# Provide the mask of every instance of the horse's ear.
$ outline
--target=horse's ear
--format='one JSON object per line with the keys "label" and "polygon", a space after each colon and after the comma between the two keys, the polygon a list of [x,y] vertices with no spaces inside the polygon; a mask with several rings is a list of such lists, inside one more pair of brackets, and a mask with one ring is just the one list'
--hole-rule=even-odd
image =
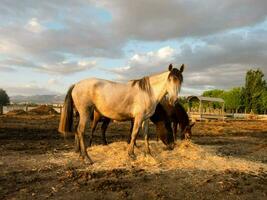
{"label": "horse's ear", "polygon": [[182,64],[179,71],[182,73],[184,70],[184,64]]}
{"label": "horse's ear", "polygon": [[173,68],[172,64],[171,63],[168,68],[170,72]]}
{"label": "horse's ear", "polygon": [[191,128],[195,125],[195,121],[194,123],[190,124],[190,128]]}

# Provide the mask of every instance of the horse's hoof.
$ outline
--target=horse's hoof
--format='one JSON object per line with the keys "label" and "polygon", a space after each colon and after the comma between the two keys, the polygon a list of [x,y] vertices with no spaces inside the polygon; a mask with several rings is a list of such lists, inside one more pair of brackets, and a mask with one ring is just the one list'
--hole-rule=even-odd
{"label": "horse's hoof", "polygon": [[84,157],[83,160],[84,163],[88,165],[92,165],[93,163],[93,161],[88,157]]}
{"label": "horse's hoof", "polygon": [[93,163],[93,162],[89,156],[84,156],[80,154],[79,157],[80,160],[85,164],[87,164],[92,165]]}
{"label": "horse's hoof", "polygon": [[145,152],[145,157],[153,157],[150,151],[149,152]]}
{"label": "horse's hoof", "polygon": [[80,149],[75,147],[74,149],[75,153],[79,153],[80,151]]}
{"label": "horse's hoof", "polygon": [[129,154],[128,155],[131,160],[136,160],[136,155],[133,153]]}
{"label": "horse's hoof", "polygon": [[174,149],[175,143],[172,143],[167,145],[167,150],[171,151],[172,150]]}

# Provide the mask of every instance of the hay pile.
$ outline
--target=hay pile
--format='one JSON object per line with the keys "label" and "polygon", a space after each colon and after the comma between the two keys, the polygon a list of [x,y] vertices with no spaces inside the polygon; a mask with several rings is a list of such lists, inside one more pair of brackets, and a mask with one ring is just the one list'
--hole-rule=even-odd
{"label": "hay pile", "polygon": [[35,115],[47,115],[58,114],[58,112],[54,110],[51,106],[41,105],[42,106],[38,106],[38,107],[33,109],[27,112],[30,114]]}
{"label": "hay pile", "polygon": [[6,113],[6,115],[26,115],[27,113],[27,112],[21,109],[16,109],[18,110],[13,110]]}
{"label": "hay pile", "polygon": [[[139,169],[143,169],[150,172],[157,172],[177,170],[210,170],[215,171],[236,170],[245,172],[252,171],[258,171],[261,169],[267,170],[267,166],[262,163],[258,163],[239,158],[229,157],[223,157],[219,155],[210,147],[200,146],[189,141],[177,142],[177,145],[173,151],[164,150],[165,146],[161,142],[152,141],[150,142],[152,157],[144,154],[144,141],[137,141],[138,148],[135,148],[136,160],[131,160],[127,154],[127,146],[126,142],[115,142],[106,146],[99,145],[88,148],[88,152],[94,162],[93,166],[88,166],[88,169],[96,171],[119,169],[126,169],[130,170],[134,168]],[[77,161],[77,154],[70,152],[63,155],[64,159],[62,160],[66,164],[71,161]]]}

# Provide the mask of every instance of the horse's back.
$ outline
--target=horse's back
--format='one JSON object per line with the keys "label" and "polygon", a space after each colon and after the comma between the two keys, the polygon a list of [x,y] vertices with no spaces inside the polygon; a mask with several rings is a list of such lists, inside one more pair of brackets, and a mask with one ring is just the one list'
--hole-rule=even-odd
{"label": "horse's back", "polygon": [[120,120],[124,118],[128,118],[132,117],[132,105],[134,102],[134,91],[130,85],[126,83],[119,83],[111,81],[100,79],[95,78],[86,79],[81,81],[76,84],[73,90],[72,95],[76,102],[76,106],[81,107],[81,109],[86,109],[86,107],[95,106],[99,112],[110,118]]}

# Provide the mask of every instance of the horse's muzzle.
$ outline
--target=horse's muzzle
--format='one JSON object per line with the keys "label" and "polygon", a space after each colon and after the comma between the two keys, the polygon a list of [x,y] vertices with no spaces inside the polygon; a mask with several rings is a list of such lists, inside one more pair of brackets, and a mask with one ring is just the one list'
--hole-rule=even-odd
{"label": "horse's muzzle", "polygon": [[173,150],[175,145],[174,143],[171,143],[167,145],[167,149],[169,150]]}

